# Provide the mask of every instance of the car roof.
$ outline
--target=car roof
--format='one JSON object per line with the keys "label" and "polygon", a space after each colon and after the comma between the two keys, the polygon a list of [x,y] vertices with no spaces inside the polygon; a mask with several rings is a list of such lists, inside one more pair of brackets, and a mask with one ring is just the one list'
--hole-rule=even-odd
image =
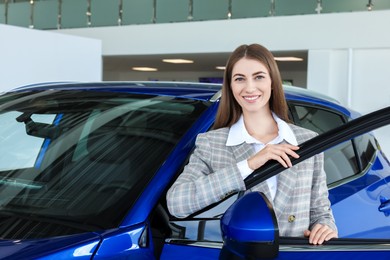
{"label": "car roof", "polygon": [[359,117],[361,114],[353,110],[344,106],[337,100],[329,96],[310,90],[299,87],[284,85],[284,90],[287,101],[300,101],[314,105],[318,105],[327,107],[340,112],[344,114],[353,119]]}
{"label": "car roof", "polygon": [[[168,96],[172,96],[192,99],[204,101],[215,101],[220,99],[222,84],[187,82],[163,81],[105,81],[103,82],[51,82],[28,85],[13,89],[8,92],[34,91],[41,90],[82,90],[87,91],[92,90],[97,91],[126,92]],[[287,100],[304,101],[314,104],[324,105],[335,109],[349,116],[351,115],[351,111],[340,105],[340,103],[335,99],[317,92],[299,87],[284,85],[285,93]]]}
{"label": "car roof", "polygon": [[81,82],[60,82],[36,84],[21,87],[11,90],[17,92],[24,91],[47,90],[82,90],[86,91],[90,90],[99,91],[122,92],[141,93],[143,94],[162,95],[180,97],[200,100],[205,101],[210,101],[217,92],[221,90],[221,84],[182,82],[141,81],[134,81],[124,82],[116,81],[114,82],[89,82],[85,83]]}

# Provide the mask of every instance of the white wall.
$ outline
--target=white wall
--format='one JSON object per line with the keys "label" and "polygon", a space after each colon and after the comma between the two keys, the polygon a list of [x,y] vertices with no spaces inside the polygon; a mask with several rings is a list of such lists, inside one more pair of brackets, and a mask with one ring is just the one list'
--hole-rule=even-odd
{"label": "white wall", "polygon": [[[308,73],[308,88],[314,90],[318,91],[336,98],[343,104],[354,109],[363,114],[365,114],[384,107],[390,106],[390,85],[389,81],[390,71],[390,44],[388,48],[360,48],[338,49],[314,50],[309,50]],[[390,126],[376,131],[376,135],[387,155],[390,155],[390,135],[389,137]]]}
{"label": "white wall", "polygon": [[[351,99],[351,107],[355,108],[364,113],[367,113],[390,105],[390,45],[389,48],[373,49],[357,49],[353,50],[353,55],[351,84],[352,88]],[[390,157],[390,125],[375,132],[380,142],[380,143],[388,157]]]}
{"label": "white wall", "polygon": [[390,105],[390,45],[389,48],[371,49],[354,49],[353,52],[352,75],[352,81],[351,83],[352,87],[351,106],[357,108],[364,113]]}
{"label": "white wall", "polygon": [[[60,33],[84,36],[102,40],[103,46],[103,55],[134,55],[188,53],[207,53],[230,52],[240,44],[258,42],[267,47],[272,51],[301,50],[308,50],[308,61],[307,82],[300,80],[309,89],[333,96],[340,100],[342,104],[346,105],[362,113],[366,113],[381,107],[389,106],[390,86],[388,82],[390,63],[389,51],[390,47],[390,10],[360,12],[286,16],[195,22],[139,25],[61,30]],[[378,138],[386,152],[390,157],[390,137],[383,132],[379,132]],[[298,77],[295,73],[284,77]],[[118,73],[117,77],[127,77]],[[176,77],[171,72],[169,77]],[[299,77],[303,72],[297,72]],[[112,73],[109,77],[116,77]]]}
{"label": "white wall", "polygon": [[23,85],[41,82],[56,81],[101,81],[102,77],[102,45],[100,40],[68,35],[52,32],[41,31],[5,25],[0,24],[0,33],[1,37],[0,44],[0,91],[6,90]]}

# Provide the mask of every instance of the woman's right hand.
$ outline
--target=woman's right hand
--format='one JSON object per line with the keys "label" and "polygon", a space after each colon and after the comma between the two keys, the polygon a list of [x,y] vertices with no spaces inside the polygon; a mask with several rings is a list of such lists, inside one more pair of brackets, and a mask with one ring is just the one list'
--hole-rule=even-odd
{"label": "woman's right hand", "polygon": [[280,144],[268,144],[261,150],[253,156],[248,159],[248,166],[253,170],[254,170],[264,165],[267,161],[272,160],[276,160],[286,168],[292,167],[292,164],[289,155],[295,158],[299,158],[299,155],[295,152],[300,147],[285,143]]}

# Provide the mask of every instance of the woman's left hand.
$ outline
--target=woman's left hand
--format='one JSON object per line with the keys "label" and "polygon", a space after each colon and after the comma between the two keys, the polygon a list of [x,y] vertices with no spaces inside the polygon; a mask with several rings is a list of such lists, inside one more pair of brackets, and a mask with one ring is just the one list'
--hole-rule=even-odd
{"label": "woman's left hand", "polygon": [[309,243],[316,245],[319,245],[326,241],[330,240],[332,238],[336,238],[338,237],[337,232],[330,228],[329,226],[321,224],[315,224],[311,231],[309,230],[305,230],[304,232],[304,236],[309,238]]}

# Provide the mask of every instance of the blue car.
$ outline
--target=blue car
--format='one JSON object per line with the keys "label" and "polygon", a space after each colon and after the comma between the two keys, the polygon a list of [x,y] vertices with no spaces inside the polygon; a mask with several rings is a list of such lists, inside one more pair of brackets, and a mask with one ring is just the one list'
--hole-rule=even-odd
{"label": "blue car", "polygon": [[[390,123],[390,107],[363,116],[342,106],[334,99],[294,87],[284,87],[291,117],[295,124],[317,131],[320,135],[301,145],[300,158],[292,160],[293,165],[324,151],[329,195],[340,236],[320,246],[311,246],[306,238],[280,237],[272,210],[261,193],[235,194],[184,219],[173,218],[167,210],[165,197],[167,190],[181,172],[193,150],[196,135],[212,128],[219,101],[221,86],[212,84],[165,82],[101,82],[97,83],[49,83],[22,87],[0,94],[0,259],[231,259],[232,254],[239,259],[271,258],[276,259],[344,259],[349,256],[358,259],[390,259],[390,164],[372,133],[374,129]],[[276,163],[269,163],[248,177],[245,181],[248,188],[282,171],[282,167]],[[247,221],[236,221],[244,214]]]}

